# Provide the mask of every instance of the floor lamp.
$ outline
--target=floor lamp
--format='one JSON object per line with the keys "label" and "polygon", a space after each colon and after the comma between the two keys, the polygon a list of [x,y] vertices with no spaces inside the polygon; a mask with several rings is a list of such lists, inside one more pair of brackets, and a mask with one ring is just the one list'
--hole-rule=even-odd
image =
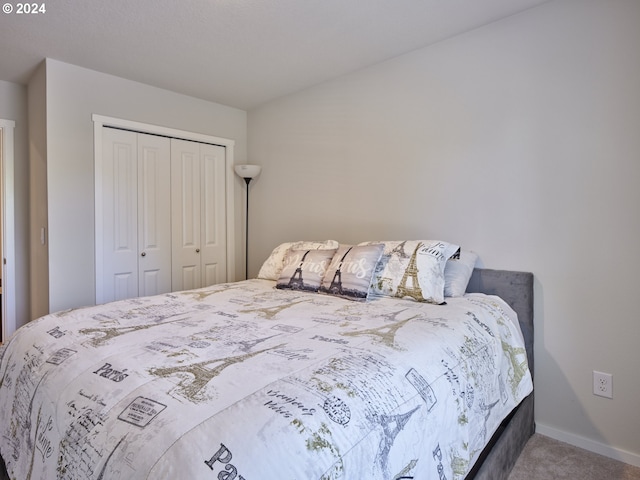
{"label": "floor lamp", "polygon": [[251,180],[259,175],[261,171],[261,166],[255,165],[241,164],[243,165],[236,165],[235,170],[236,174],[244,179],[246,183],[246,203],[245,226],[245,279],[248,279],[248,227],[249,221],[248,217],[249,211],[249,184]]}

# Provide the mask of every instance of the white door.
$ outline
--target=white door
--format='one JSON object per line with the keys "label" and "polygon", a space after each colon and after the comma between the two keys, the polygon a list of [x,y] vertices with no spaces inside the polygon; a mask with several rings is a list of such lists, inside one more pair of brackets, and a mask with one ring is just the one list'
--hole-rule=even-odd
{"label": "white door", "polygon": [[226,264],[227,249],[226,238],[225,147],[172,139],[171,144],[171,186],[172,208],[172,287],[173,291],[198,288],[226,281]]}
{"label": "white door", "polygon": [[225,282],[227,278],[227,270],[226,266],[227,250],[225,176],[226,151],[224,147],[215,145],[200,144],[200,152],[202,177],[201,188],[202,207],[201,212],[201,246],[202,288],[219,283]]}
{"label": "white door", "polygon": [[170,197],[170,142],[167,138],[108,128],[104,128],[102,136],[103,153],[102,170],[103,273],[104,277],[102,298],[104,302],[170,291],[171,248]]}
{"label": "white door", "polygon": [[171,291],[171,213],[170,184],[170,139],[158,136],[138,134],[138,292],[138,296],[154,295]]}
{"label": "white door", "polygon": [[103,132],[103,156],[102,189],[104,196],[102,217],[104,237],[103,242],[104,268],[103,298],[104,302],[138,296],[137,242],[137,133],[105,128]]}

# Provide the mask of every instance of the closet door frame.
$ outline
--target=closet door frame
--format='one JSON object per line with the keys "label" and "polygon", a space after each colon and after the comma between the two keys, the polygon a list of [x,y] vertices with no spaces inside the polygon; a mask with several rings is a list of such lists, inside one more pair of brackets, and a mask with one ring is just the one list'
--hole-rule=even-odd
{"label": "closet door frame", "polygon": [[149,124],[95,114],[91,116],[94,124],[95,191],[95,210],[96,214],[95,231],[96,304],[104,303],[103,293],[104,270],[102,252],[103,254],[103,225],[98,219],[103,207],[103,199],[102,184],[100,176],[102,169],[102,127],[111,127],[129,130],[142,133],[152,134],[222,146],[226,148],[225,161],[225,186],[227,251],[226,249],[227,282],[235,281],[235,233],[234,182],[235,178],[234,165],[234,140]]}

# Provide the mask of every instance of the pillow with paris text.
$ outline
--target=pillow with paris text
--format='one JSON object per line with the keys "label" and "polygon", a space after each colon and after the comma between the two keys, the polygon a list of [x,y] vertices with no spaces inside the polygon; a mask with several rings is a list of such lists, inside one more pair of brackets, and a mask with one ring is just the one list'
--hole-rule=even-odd
{"label": "pillow with paris text", "polygon": [[341,245],[334,255],[332,260],[325,274],[319,292],[357,301],[366,301],[369,297],[372,276],[382,253],[383,245],[355,246]]}
{"label": "pillow with paris text", "polygon": [[464,295],[476,264],[478,256],[475,252],[469,251],[461,250],[459,258],[450,258],[445,265],[445,278],[444,297],[459,297]]}
{"label": "pillow with paris text", "polygon": [[403,241],[363,242],[363,244],[382,244],[384,248],[382,255],[372,279],[371,291],[372,295],[402,298],[410,298],[416,301],[438,304],[444,303],[444,271],[447,260],[453,256],[457,256],[460,246],[439,240],[407,240]]}
{"label": "pillow with paris text", "polygon": [[336,240],[327,240],[323,241],[308,241],[286,242],[281,244],[274,248],[270,255],[263,264],[256,278],[270,280],[278,280],[283,267],[284,258],[288,250],[292,249],[297,250],[326,249],[330,250],[338,248],[339,244]]}
{"label": "pillow with paris text", "polygon": [[302,290],[306,291],[317,292],[320,286],[325,273],[336,251],[335,249],[327,250],[323,249],[309,250],[297,250],[289,249],[285,255],[283,263],[283,268],[277,281],[276,288],[281,289]]}

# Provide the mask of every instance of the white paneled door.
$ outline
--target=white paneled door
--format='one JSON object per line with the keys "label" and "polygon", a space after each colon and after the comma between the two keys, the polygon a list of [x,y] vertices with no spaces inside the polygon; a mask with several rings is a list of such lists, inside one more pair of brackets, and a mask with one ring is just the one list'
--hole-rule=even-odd
{"label": "white paneled door", "polygon": [[138,134],[138,270],[139,274],[138,285],[139,296],[152,295],[171,291],[171,218],[170,213],[171,209],[170,188],[170,140],[165,137],[142,134]]}
{"label": "white paneled door", "polygon": [[140,296],[171,292],[171,255],[170,138],[109,128],[104,128],[102,134],[103,157],[102,168],[103,276],[103,302]]}
{"label": "white paneled door", "polygon": [[171,139],[172,265],[172,290],[183,290],[207,286],[226,281],[227,275],[226,261],[227,255],[226,209],[225,196],[225,180],[226,151],[225,147],[176,139]]}

